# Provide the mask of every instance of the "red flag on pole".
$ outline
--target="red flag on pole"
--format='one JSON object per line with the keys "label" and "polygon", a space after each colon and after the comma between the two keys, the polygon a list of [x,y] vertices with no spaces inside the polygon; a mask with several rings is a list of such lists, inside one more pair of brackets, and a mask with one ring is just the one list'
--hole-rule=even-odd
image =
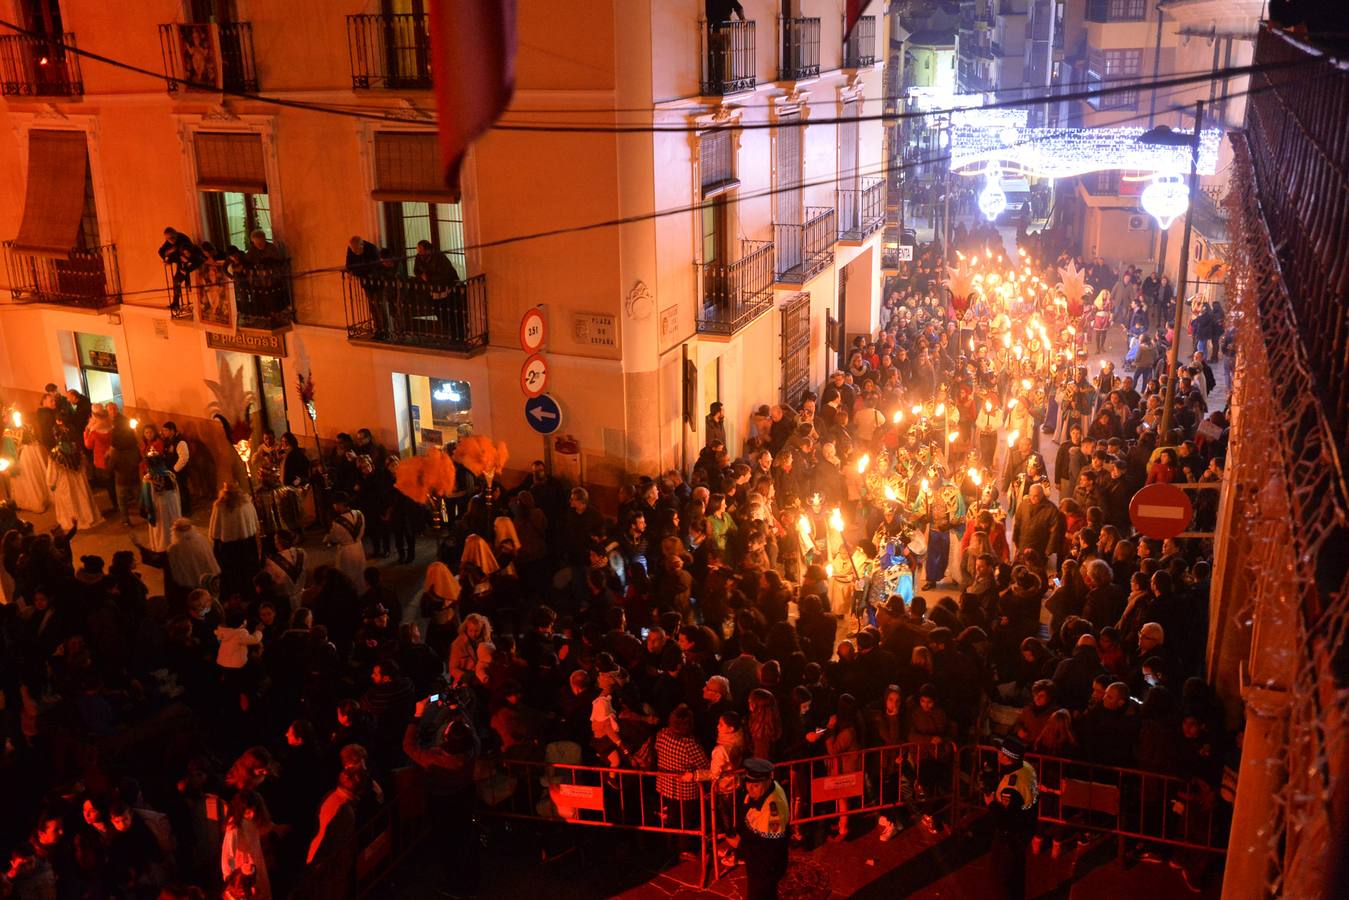
{"label": "red flag on pole", "polygon": [[869,4],[871,0],[846,0],[845,19],[845,29],[844,38],[845,42],[849,39],[856,24]]}
{"label": "red flag on pole", "polygon": [[439,123],[439,140],[446,184],[458,195],[460,190],[460,172],[466,152],[471,143],[489,129],[509,104],[514,90],[516,41],[516,0],[430,0],[430,24],[433,76]]}

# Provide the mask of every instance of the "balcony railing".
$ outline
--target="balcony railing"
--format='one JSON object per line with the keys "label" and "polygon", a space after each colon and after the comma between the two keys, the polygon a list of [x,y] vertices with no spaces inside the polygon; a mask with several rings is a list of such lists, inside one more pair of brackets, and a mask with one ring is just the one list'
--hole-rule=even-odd
{"label": "balcony railing", "polygon": [[820,75],[820,18],[783,18],[781,22],[781,55],[779,65],[779,79],[784,81],[811,78]]}
{"label": "balcony railing", "polygon": [[429,89],[432,85],[430,53],[429,20],[427,14],[374,14],[352,15],[347,17],[353,89]]}
{"label": "balcony railing", "polygon": [[435,285],[398,275],[356,275],[342,273],[349,339],[458,352],[472,352],[486,347],[488,340],[487,292],[485,275],[478,275],[447,285]]}
{"label": "balcony railing", "polygon": [[775,276],[776,283],[803,284],[829,266],[833,260],[833,247],[838,238],[836,211],[832,208],[807,208],[805,224],[774,224],[777,270]]}
{"label": "balcony railing", "polygon": [[120,283],[115,246],[110,244],[88,249],[73,249],[64,257],[39,256],[14,248],[12,242],[5,242],[3,246],[11,295],[15,302],[49,303],[94,310],[103,309],[121,304]]}
{"label": "balcony railing", "polygon": [[250,22],[225,22],[221,23],[169,23],[158,26],[169,94],[175,94],[179,91],[229,91],[258,92],[259,86],[256,73]]}
{"label": "balcony railing", "polygon": [[64,45],[74,47],[76,37],[71,33],[64,33],[59,42],[27,35],[7,35],[0,38],[0,94],[8,96],[81,96],[84,90],[78,54],[65,50]]}
{"label": "balcony railing", "polygon": [[876,65],[876,16],[861,16],[844,46],[844,68],[863,68]]}
{"label": "balcony railing", "polygon": [[235,312],[235,328],[274,331],[287,328],[295,322],[289,258],[253,267],[236,266],[232,269],[204,267],[188,274],[186,282],[175,283],[175,268],[171,265],[165,265],[165,277],[171,300],[169,309],[172,320],[208,324],[229,325],[229,310],[232,306]]}
{"label": "balcony railing", "polygon": [[705,43],[701,83],[701,93],[706,96],[722,96],[753,89],[756,84],[756,34],[754,21],[732,21],[719,23],[707,23],[704,32]]}
{"label": "balcony railing", "polygon": [[741,258],[728,265],[701,265],[702,299],[697,318],[697,330],[701,333],[727,335],[733,334],[773,307],[774,247],[772,242],[742,241]]}
{"label": "balcony railing", "polygon": [[884,181],[880,178],[862,179],[862,189],[841,189],[836,191],[840,240],[863,241],[884,224]]}

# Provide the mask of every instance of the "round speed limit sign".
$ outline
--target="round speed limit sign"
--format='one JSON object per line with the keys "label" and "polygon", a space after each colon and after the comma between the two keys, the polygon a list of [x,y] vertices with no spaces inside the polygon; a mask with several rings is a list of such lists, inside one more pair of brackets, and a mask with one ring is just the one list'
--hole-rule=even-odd
{"label": "round speed limit sign", "polygon": [[526,359],[522,367],[520,381],[522,391],[527,398],[536,398],[546,391],[548,379],[548,370],[546,360],[540,354],[534,354]]}

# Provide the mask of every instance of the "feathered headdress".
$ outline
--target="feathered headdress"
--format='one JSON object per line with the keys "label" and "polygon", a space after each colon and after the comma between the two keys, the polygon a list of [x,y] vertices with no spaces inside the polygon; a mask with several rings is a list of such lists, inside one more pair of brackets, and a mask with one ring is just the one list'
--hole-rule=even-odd
{"label": "feathered headdress", "polygon": [[224,358],[219,360],[219,381],[205,380],[215,399],[207,407],[213,418],[221,424],[228,443],[232,446],[250,438],[252,429],[251,410],[255,402],[255,394],[245,388],[242,366],[232,371]]}
{"label": "feathered headdress", "polygon": [[418,503],[425,504],[432,493],[444,496],[454,492],[456,479],[456,470],[452,459],[437,447],[431,447],[422,455],[403,461],[398,465],[395,486],[398,491]]}
{"label": "feathered headdress", "polygon": [[1064,294],[1069,312],[1075,318],[1083,313],[1083,298],[1090,288],[1087,283],[1085,271],[1077,268],[1075,262],[1070,261],[1067,267],[1061,267],[1057,269],[1061,280],[1055,287]]}
{"label": "feathered headdress", "polygon": [[951,293],[951,299],[952,307],[961,314],[967,308],[969,295],[974,289],[973,272],[961,256],[956,267],[947,267],[947,277],[943,283]]}
{"label": "feathered headdress", "polygon": [[505,442],[494,442],[489,438],[479,435],[472,435],[459,441],[453,455],[454,460],[475,474],[486,478],[489,485],[504,468],[509,453]]}

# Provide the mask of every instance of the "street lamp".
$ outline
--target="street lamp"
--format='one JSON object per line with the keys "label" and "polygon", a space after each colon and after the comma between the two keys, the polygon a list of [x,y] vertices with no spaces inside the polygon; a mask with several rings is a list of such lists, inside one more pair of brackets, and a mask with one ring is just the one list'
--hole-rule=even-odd
{"label": "street lamp", "polygon": [[[1181,147],[1188,146],[1190,150],[1190,168],[1187,185],[1183,195],[1185,219],[1181,246],[1171,358],[1167,368],[1163,413],[1159,431],[1159,446],[1165,446],[1169,435],[1179,362],[1179,345],[1184,312],[1189,250],[1193,211],[1192,199],[1196,189],[1199,148],[1202,130],[1204,101],[1196,101],[1195,114],[1195,126],[1192,133],[1176,132],[1166,126],[1157,126],[1147,131],[1137,139],[1144,144]],[[1144,198],[1144,209],[1157,218],[1164,231],[1181,211],[1179,186],[1159,179],[1144,192],[1153,191],[1151,199]]]}

